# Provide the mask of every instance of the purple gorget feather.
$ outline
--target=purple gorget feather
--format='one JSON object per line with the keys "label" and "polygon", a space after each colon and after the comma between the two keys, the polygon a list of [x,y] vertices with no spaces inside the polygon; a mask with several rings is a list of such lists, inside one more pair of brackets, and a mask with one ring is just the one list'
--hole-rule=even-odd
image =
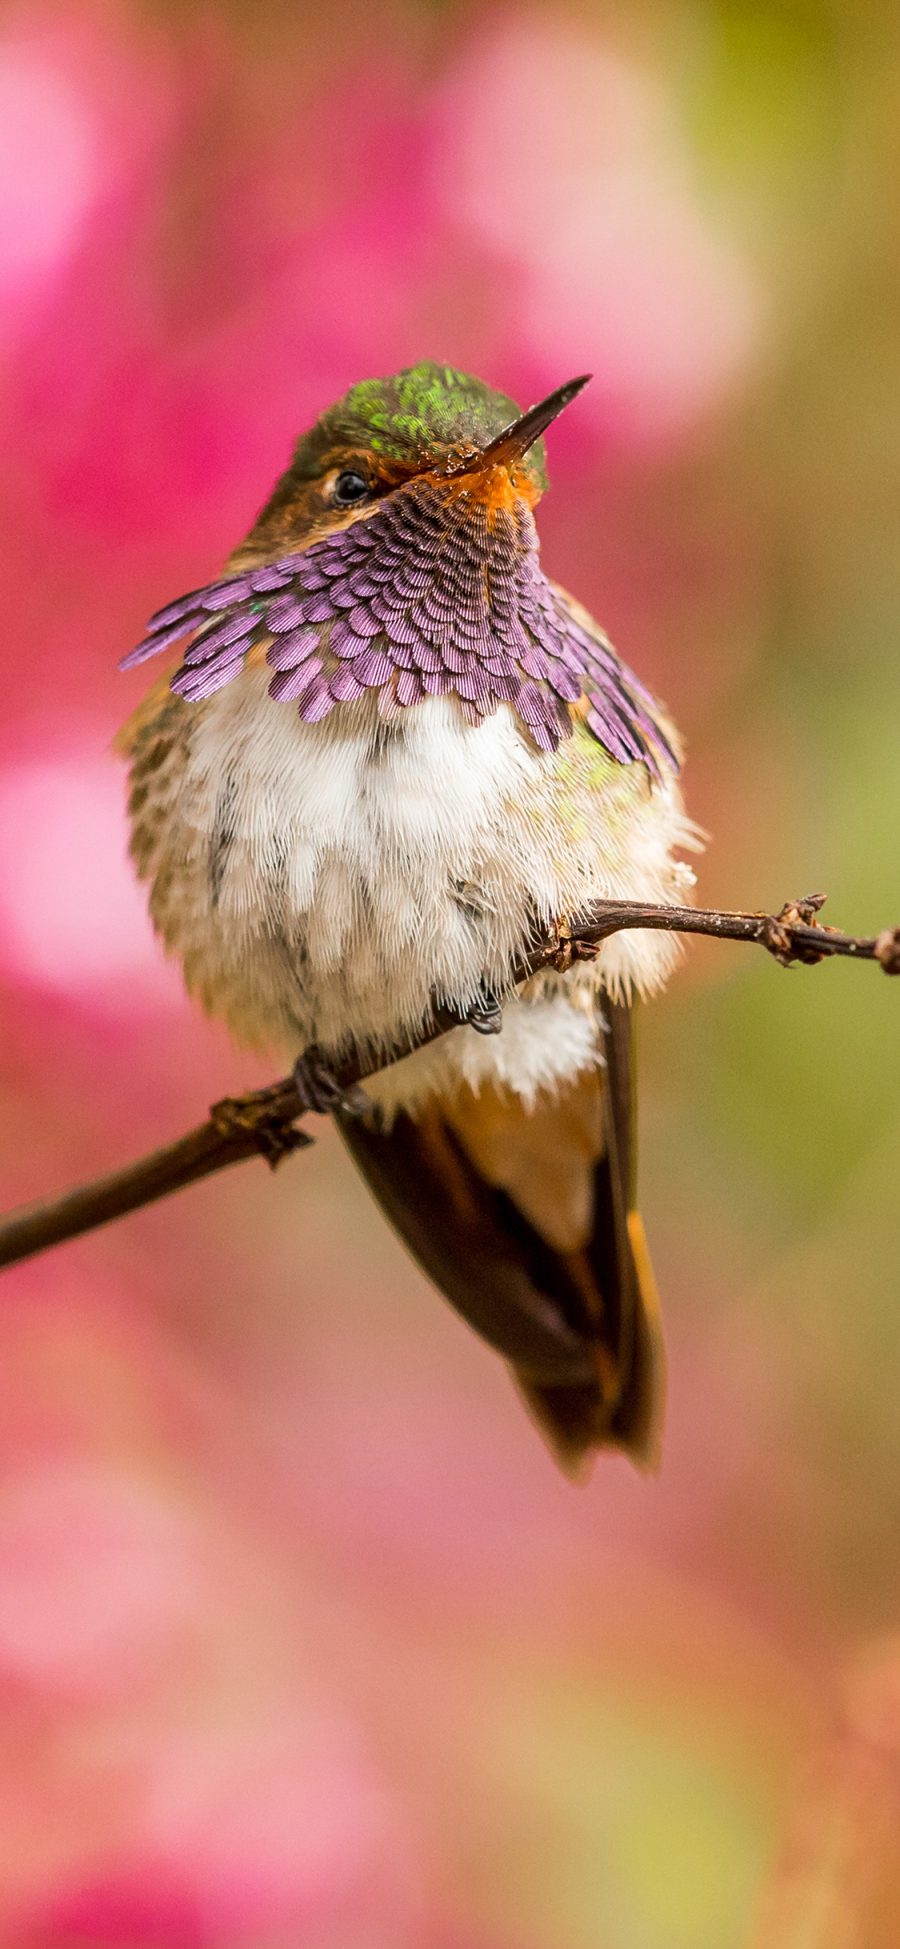
{"label": "purple gorget feather", "polygon": [[304,721],[315,722],[369,690],[383,691],[386,706],[410,707],[429,695],[452,695],[475,723],[506,702],[513,707],[540,749],[553,750],[572,729],[570,705],[586,699],[585,721],[600,744],[619,763],[643,762],[654,777],[678,764],[656,715],[653,699],[604,638],[579,622],[567,600],[542,574],[535,523],[527,504],[489,506],[475,484],[442,491],[420,477],[389,494],[374,512],[273,564],[249,568],[166,605],[152,618],[146,639],[122,661],[125,669],[191,636],[171,689],[191,701],[207,697],[237,676],[251,648],[264,642],[274,700],[294,700]]}

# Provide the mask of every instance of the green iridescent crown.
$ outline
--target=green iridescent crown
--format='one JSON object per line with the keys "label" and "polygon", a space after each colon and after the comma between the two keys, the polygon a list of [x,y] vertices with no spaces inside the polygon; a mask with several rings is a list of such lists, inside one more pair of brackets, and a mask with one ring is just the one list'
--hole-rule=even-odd
{"label": "green iridescent crown", "polygon": [[[423,361],[388,378],[365,380],[354,385],[337,403],[327,410],[297,444],[292,471],[296,479],[313,478],[320,474],[326,458],[342,448],[368,449],[390,460],[410,465],[425,464],[433,448],[465,445],[478,448],[486,444],[518,416],[520,409],[507,395],[494,390],[474,376],[431,361]],[[546,486],[544,442],[537,441],[523,464],[541,488]]]}

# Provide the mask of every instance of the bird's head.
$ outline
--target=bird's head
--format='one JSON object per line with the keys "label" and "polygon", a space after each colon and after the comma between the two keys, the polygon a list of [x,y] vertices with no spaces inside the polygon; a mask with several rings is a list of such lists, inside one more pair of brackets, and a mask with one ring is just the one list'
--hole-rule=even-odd
{"label": "bird's head", "polygon": [[542,434],[587,382],[584,376],[562,386],[524,414],[504,395],[451,368],[426,361],[389,379],[359,382],[304,434],[284,475],[221,580],[177,599],[155,614],[144,639],[122,662],[128,668],[189,637],[171,688],[190,703],[205,701],[263,655],[271,673],[270,699],[295,702],[303,721],[314,723],[374,692],[383,716],[393,717],[431,696],[453,697],[463,719],[475,724],[509,704],[538,748],[552,751],[571,730],[575,705],[614,758],[658,769],[655,750],[672,759],[647,697],[587,618],[582,620],[542,573],[532,509],[546,483]]}
{"label": "bird's head", "polygon": [[293,458],[233,561],[235,567],[277,556],[370,514],[387,496],[418,478],[429,481],[443,498],[455,499],[461,491],[488,507],[511,506],[517,498],[532,507],[547,484],[542,433],[588,381],[584,376],[567,383],[523,415],[510,398],[450,366],[424,361],[389,378],[361,381],[329,408],[299,440]]}

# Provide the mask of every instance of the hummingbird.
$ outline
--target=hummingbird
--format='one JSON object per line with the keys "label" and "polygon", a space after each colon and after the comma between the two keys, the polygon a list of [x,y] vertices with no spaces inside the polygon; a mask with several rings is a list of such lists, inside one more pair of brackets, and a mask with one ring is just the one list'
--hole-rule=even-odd
{"label": "hummingbird", "polygon": [[[180,959],[187,989],[244,1044],[288,1055],[306,1108],[332,1112],[358,1168],[412,1255],[468,1323],[502,1356],[559,1463],[577,1475],[599,1447],[618,1447],[644,1468],[656,1463],[665,1378],[658,1300],[635,1192],[634,1003],[664,984],[678,951],[672,935],[633,931],[611,936],[591,959],[517,983],[515,967],[528,947],[599,898],[683,901],[695,876],[679,855],[697,842],[679,793],[680,740],[668,717],[584,608],[544,573],[534,515],[547,479],[543,434],[588,381],[580,376],[523,413],[510,398],[455,368],[426,360],[391,377],[358,382],[309,429],[221,578],[160,608],[124,668],[181,645],[180,660],[135,711],[120,739],[130,767],[131,854],[164,948]],[[330,1067],[352,1050],[366,1060],[365,1092],[342,1098]],[[460,1026],[397,1060],[387,1060],[446,1006]]]}

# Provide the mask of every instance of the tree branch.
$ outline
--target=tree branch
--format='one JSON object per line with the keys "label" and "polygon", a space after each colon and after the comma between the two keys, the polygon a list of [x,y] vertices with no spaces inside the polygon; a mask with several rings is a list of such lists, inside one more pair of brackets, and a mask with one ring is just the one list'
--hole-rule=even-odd
{"label": "tree branch", "polygon": [[[0,1220],[0,1267],[8,1266],[159,1199],[253,1155],[263,1155],[273,1167],[288,1154],[312,1141],[296,1124],[307,1109],[294,1077],[286,1077],[265,1089],[213,1105],[208,1120],[174,1142],[122,1168],[60,1196],[19,1208]],[[628,929],[651,929],[761,945],[783,965],[809,965],[837,956],[877,962],[887,974],[900,974],[900,928],[886,930],[874,937],[855,937],[821,924],[817,918],[826,896],[814,895],[786,904],[778,915],[749,914],[608,900],[601,901],[535,946],[511,972],[515,986],[543,970],[566,971],[577,959],[590,959],[610,935]],[[419,1033],[389,1056],[392,1063],[459,1025],[465,1018],[446,1007],[435,1008]],[[372,1072],[374,1062],[353,1054],[329,1066],[342,1091],[349,1092]]]}

